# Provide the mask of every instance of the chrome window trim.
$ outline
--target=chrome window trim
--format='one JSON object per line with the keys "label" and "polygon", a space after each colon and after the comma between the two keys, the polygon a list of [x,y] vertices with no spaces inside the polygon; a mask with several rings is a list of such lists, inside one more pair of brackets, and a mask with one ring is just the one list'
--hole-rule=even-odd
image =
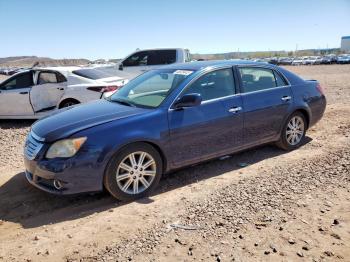
{"label": "chrome window trim", "polygon": [[[230,69],[234,70],[234,67],[235,67],[239,70],[240,67],[253,67],[257,68],[268,69],[274,71],[276,71],[287,83],[287,85],[270,88],[266,89],[253,91],[249,92],[241,92],[235,85],[235,94],[223,97],[207,100],[202,102],[201,104],[209,103],[215,101],[221,100],[226,98],[231,97],[248,94],[261,92],[266,90],[270,90],[278,88],[284,88],[291,87],[291,84],[287,77],[279,70],[278,69],[268,65],[252,65],[246,64],[248,65],[224,65],[222,66],[209,69],[191,80],[182,90],[175,98],[171,104],[168,109],[168,111],[172,111],[177,109],[173,108],[172,107],[175,102],[187,87],[204,75],[211,72],[223,69]],[[233,72],[233,77],[235,77],[234,71]],[[236,85],[236,83],[234,80],[235,84]],[[242,88],[242,86],[239,87]]]}
{"label": "chrome window trim", "polygon": [[[172,111],[177,109],[173,108],[172,107],[175,102],[188,86],[189,86],[195,81],[206,74],[216,71],[224,69],[231,69],[232,71],[233,80],[234,84],[236,84],[235,82],[233,69],[234,65],[223,65],[223,66],[212,68],[208,67],[208,71],[205,71],[191,80],[181,91],[175,98],[172,102],[168,109],[168,111]],[[203,100],[201,104],[203,104],[207,102],[210,102],[223,99],[231,96],[235,96],[239,94],[240,93],[235,93],[235,94],[223,97],[221,97],[204,101]],[[235,85],[234,87],[234,92],[238,91],[237,90],[237,88]]]}
{"label": "chrome window trim", "polygon": [[[291,84],[287,77],[285,77],[285,76],[280,70],[273,68],[275,69],[271,69],[277,72],[279,74],[281,74],[279,75],[283,77],[283,78],[287,83],[288,84],[283,87],[291,86]],[[284,86],[280,86],[278,87],[282,87]]]}
{"label": "chrome window trim", "polygon": [[[265,89],[253,91],[247,92],[242,92],[239,94],[247,94],[259,92],[267,90],[270,90],[278,88],[282,88],[291,87],[290,81],[284,76],[284,74],[277,69],[268,66],[256,65],[240,65],[236,67],[239,71],[239,68],[253,68],[251,67],[257,68],[268,69],[274,71],[275,71],[283,77],[283,78],[287,83],[287,85],[282,86],[278,86]],[[239,76],[240,78],[242,77],[240,76]],[[243,88],[243,86],[240,87]],[[242,91],[241,89],[240,91]]]}
{"label": "chrome window trim", "polygon": [[259,90],[249,92],[241,93],[240,94],[242,95],[258,93],[271,90],[279,89],[283,89],[287,87],[290,87],[288,86],[277,86],[279,87],[270,88]]}

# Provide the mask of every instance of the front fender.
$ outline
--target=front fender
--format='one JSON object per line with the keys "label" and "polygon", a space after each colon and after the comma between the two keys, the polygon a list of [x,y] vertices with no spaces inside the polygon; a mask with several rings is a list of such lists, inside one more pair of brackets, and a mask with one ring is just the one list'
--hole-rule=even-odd
{"label": "front fender", "polygon": [[[160,152],[165,160],[167,159],[170,152],[169,134],[168,127],[167,118],[163,117],[162,110],[158,109],[148,115],[136,116],[130,118],[120,119],[86,129],[74,134],[74,136],[87,136],[87,146],[96,149],[99,153],[95,164],[101,167],[101,178],[109,161],[109,160],[125,146],[137,142],[145,142],[154,145]],[[163,163],[168,167],[168,162]]]}

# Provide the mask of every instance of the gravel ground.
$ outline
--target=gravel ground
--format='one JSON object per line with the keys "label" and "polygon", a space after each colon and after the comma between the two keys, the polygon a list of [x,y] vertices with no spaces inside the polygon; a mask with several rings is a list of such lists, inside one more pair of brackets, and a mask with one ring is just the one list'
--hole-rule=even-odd
{"label": "gravel ground", "polygon": [[34,122],[32,121],[16,121],[0,120],[0,138],[1,136],[0,145],[1,150],[0,155],[0,172],[3,168],[7,169],[10,165],[12,167],[19,168],[23,166],[22,156],[22,152],[25,139],[30,129],[30,125]]}
{"label": "gravel ground", "polygon": [[0,261],[190,261],[194,260],[215,261],[291,261],[299,260],[312,261],[350,261],[350,212],[349,208],[350,194],[349,187],[350,177],[350,137],[350,65],[289,67],[289,69],[307,78],[318,79],[326,90],[328,104],[324,119],[309,130],[306,142],[300,149],[287,153],[272,146],[265,146],[234,155],[225,159],[212,161],[170,174],[163,178],[158,189],[151,197],[130,203],[117,202],[106,194],[84,195],[68,197],[54,197],[29,186],[23,176],[22,151],[24,140],[32,121],[0,121]]}
{"label": "gravel ground", "polygon": [[[345,204],[349,204],[350,196],[350,154],[348,145],[343,149],[331,152],[326,156],[321,156],[302,161],[299,165],[290,164],[281,166],[277,165],[272,171],[263,171],[255,177],[244,178],[237,183],[224,187],[195,203],[187,203],[186,208],[187,212],[181,216],[176,224],[161,223],[148,232],[126,241],[121,245],[110,247],[96,256],[84,259],[88,261],[121,260],[133,259],[140,261],[148,255],[147,260],[154,261],[163,256],[165,260],[177,257],[180,261],[200,259],[223,260],[253,261],[271,255],[283,257],[287,256],[291,259],[296,259],[301,256],[309,260],[316,260],[326,257],[328,253],[340,259],[345,257],[350,258],[350,226],[343,227],[345,222],[337,216],[327,221],[318,221],[312,230],[322,232],[322,239],[310,240],[310,235],[305,235],[289,225],[299,220],[308,225],[310,221],[298,217],[297,212],[298,207],[308,207],[312,198],[319,199],[319,194],[314,194],[315,189],[320,192],[331,192],[336,187],[346,198]],[[319,211],[320,215],[331,210],[335,204],[328,199],[326,194],[322,200],[323,207]],[[257,233],[263,230],[268,232],[267,228],[272,229],[269,235],[271,239],[271,233],[277,235],[273,242],[264,241],[267,236]],[[248,225],[253,225],[252,231],[257,231],[255,235],[244,228]],[[335,243],[342,248],[330,246]],[[332,227],[339,229],[336,234]],[[331,239],[326,239],[326,235],[330,235]],[[322,241],[330,243],[325,245]]]}

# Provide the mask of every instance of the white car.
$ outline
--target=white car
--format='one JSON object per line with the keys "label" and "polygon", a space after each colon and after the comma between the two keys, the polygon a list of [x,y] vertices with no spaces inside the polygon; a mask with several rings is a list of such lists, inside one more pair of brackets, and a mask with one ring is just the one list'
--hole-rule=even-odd
{"label": "white car", "polygon": [[303,63],[303,58],[301,57],[297,57],[293,59],[292,64],[293,65],[302,65]]}
{"label": "white car", "polygon": [[115,91],[128,82],[128,80],[107,73],[93,68],[69,67],[54,67],[50,68],[40,68],[30,69],[14,75],[0,83],[0,119],[37,119],[50,114],[55,110],[77,104],[99,99],[103,97],[107,97],[114,93]]}
{"label": "white car", "polygon": [[308,57],[309,58],[303,60],[303,64],[306,65],[317,65],[321,63],[321,58],[316,56],[312,56]]}
{"label": "white car", "polygon": [[117,66],[118,69],[130,74],[130,75],[137,76],[149,70],[156,69],[164,65],[189,62],[191,61],[190,53],[188,49],[180,48],[157,48],[151,49],[138,50],[129,55],[118,63]]}

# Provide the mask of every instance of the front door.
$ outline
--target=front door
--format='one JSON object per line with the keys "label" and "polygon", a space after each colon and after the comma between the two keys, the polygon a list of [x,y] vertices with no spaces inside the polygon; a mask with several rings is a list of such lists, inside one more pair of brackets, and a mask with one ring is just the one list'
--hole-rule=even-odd
{"label": "front door", "polygon": [[287,115],[292,104],[292,94],[289,86],[284,78],[276,71],[268,68],[252,67],[241,67],[238,69],[241,80],[243,106],[245,110],[244,115],[244,136],[245,144],[248,145],[263,143],[270,140],[276,139],[279,135],[283,122]]}
{"label": "front door", "polygon": [[33,84],[33,74],[31,71],[14,75],[10,78],[1,84],[0,89],[0,116],[30,116],[34,114],[33,109],[31,105],[29,95],[31,88]]}
{"label": "front door", "polygon": [[120,67],[122,70],[133,75],[138,75],[148,70],[148,66],[147,64],[148,58],[150,54],[148,51],[140,51],[131,55],[124,60],[123,59],[122,64]]}
{"label": "front door", "polygon": [[159,68],[160,66],[175,63],[177,60],[177,53],[176,49],[171,49],[167,50],[160,49],[162,50],[156,50],[140,51],[135,53],[131,55],[123,61],[122,60],[122,65],[123,71],[134,75],[138,75],[150,70]]}
{"label": "front door", "polygon": [[175,166],[181,166],[207,159],[231,152],[242,145],[243,141],[243,125],[242,104],[241,95],[235,95],[235,86],[232,71],[232,67],[211,72],[201,77],[183,91],[181,95],[193,93],[197,93],[201,94],[203,100],[201,105],[195,107],[185,108],[179,110],[169,109],[169,124],[172,152],[172,161]]}

